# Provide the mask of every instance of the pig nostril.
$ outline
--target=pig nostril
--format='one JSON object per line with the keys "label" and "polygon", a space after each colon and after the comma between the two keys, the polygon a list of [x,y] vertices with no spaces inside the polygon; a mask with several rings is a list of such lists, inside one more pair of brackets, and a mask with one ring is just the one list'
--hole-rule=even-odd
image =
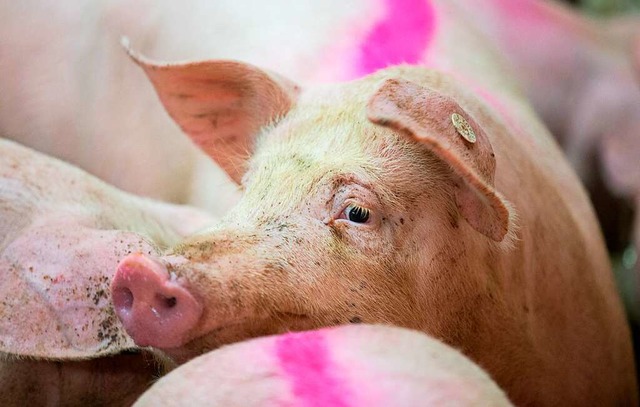
{"label": "pig nostril", "polygon": [[163,304],[164,308],[169,309],[175,307],[177,303],[177,298],[175,297],[166,297],[158,294],[157,298],[160,303]]}
{"label": "pig nostril", "polygon": [[134,296],[130,289],[124,287],[115,291],[113,297],[114,303],[118,304],[119,308],[127,310],[131,309],[134,301]]}
{"label": "pig nostril", "polygon": [[166,306],[169,308],[171,308],[175,306],[177,302],[177,299],[174,297],[172,297],[165,300]]}

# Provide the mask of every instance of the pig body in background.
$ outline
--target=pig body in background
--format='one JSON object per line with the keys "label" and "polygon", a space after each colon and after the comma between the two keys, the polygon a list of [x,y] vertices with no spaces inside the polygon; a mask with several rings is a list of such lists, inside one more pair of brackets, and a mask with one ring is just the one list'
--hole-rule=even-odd
{"label": "pig body in background", "polygon": [[109,285],[114,268],[123,257],[133,252],[156,253],[212,220],[199,211],[131,196],[113,188],[78,169],[7,140],[0,140],[0,279],[0,405],[22,405],[29,400],[40,405],[42,400],[63,404],[87,402],[113,403],[135,398],[149,383],[158,370],[151,357],[143,354],[116,355],[123,350],[135,347],[116,317],[109,296]]}
{"label": "pig body in background", "polygon": [[[238,205],[213,229],[194,236],[167,251],[163,257],[133,255],[121,262],[112,285],[112,297],[124,326],[138,344],[159,347],[181,362],[218,346],[256,336],[353,322],[387,323],[420,330],[456,347],[488,371],[517,405],[592,404],[612,405],[638,402],[630,338],[597,222],[584,190],[545,127],[540,123],[510,75],[464,13],[450,2],[389,2],[406,8],[405,20],[382,19],[360,50],[341,73],[357,77],[401,60],[438,68],[398,66],[343,84],[301,87],[279,75],[240,62],[224,61],[161,65],[134,55],[153,83],[168,112],[188,135],[225,169],[233,180],[242,181],[244,194]],[[411,32],[424,40],[413,47],[400,47]],[[253,151],[249,159],[237,152]]]}
{"label": "pig body in background", "polygon": [[282,406],[440,406],[445,405],[468,406],[510,406],[509,401],[488,375],[457,351],[425,335],[399,328],[359,325],[262,338],[228,346],[199,357],[182,366],[160,380],[137,401],[136,406],[234,406],[257,407]]}

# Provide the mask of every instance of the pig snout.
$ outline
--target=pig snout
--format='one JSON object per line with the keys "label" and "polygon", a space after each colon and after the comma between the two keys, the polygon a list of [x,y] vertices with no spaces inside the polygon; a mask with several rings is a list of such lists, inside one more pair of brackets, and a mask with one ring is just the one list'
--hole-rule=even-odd
{"label": "pig snout", "polygon": [[195,299],[191,293],[178,282],[171,278],[167,268],[158,261],[141,254],[133,254],[124,258],[119,264],[111,285],[111,294],[116,313],[122,322],[127,332],[139,346],[152,346],[160,348],[173,348],[184,344],[188,333],[196,324],[202,314],[203,308],[200,302]]}

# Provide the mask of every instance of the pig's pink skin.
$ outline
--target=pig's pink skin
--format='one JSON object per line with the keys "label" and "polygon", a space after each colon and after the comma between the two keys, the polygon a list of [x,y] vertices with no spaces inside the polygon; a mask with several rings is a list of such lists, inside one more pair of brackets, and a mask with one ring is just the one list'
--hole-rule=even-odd
{"label": "pig's pink skin", "polygon": [[202,306],[178,281],[173,281],[166,267],[159,262],[144,256],[140,253],[135,253],[128,256],[121,261],[111,284],[112,299],[116,313],[124,325],[127,331],[139,346],[147,346],[151,344],[157,347],[166,348],[179,347],[185,340],[184,335],[195,326],[202,312]]}
{"label": "pig's pink skin", "polygon": [[[631,244],[640,245],[640,233],[630,223],[630,208],[634,208],[637,225],[640,211],[636,198],[640,193],[640,167],[637,160],[640,155],[640,60],[640,17],[634,16],[604,20],[592,20],[586,19],[550,2],[497,0],[475,2],[463,1],[467,11],[479,5],[480,15],[475,14],[481,29],[492,38],[494,44],[513,67],[513,71],[527,92],[535,107],[561,144],[574,168],[589,191],[600,219],[610,250],[621,252]],[[637,273],[640,277],[640,266],[636,266]]]}
{"label": "pig's pink skin", "polygon": [[221,406],[241,405],[246,407],[265,406],[309,407],[313,406],[344,407],[475,405],[510,406],[509,401],[488,375],[457,351],[427,336],[414,331],[389,327],[361,325],[341,327],[262,338],[227,346],[199,357],[180,367],[161,379],[137,401],[136,406],[168,405]]}
{"label": "pig's pink skin", "polygon": [[44,219],[40,219],[18,232],[19,236],[2,249],[0,264],[3,274],[0,290],[3,299],[3,317],[0,321],[0,344],[3,351],[15,354],[46,358],[78,358],[116,353],[121,349],[134,347],[134,343],[126,335],[112,309],[108,293],[112,272],[107,268],[130,250],[145,250],[149,253],[156,252],[156,248],[146,243],[140,235],[121,231],[97,230],[74,222],[57,221],[45,215]]}
{"label": "pig's pink skin", "polygon": [[48,359],[75,359],[114,354],[136,346],[123,330],[110,302],[109,287],[116,266],[121,259],[132,252],[143,252],[149,255],[157,253],[160,247],[171,245],[182,236],[179,232],[189,234],[212,220],[199,211],[156,202],[127,195],[64,163],[5,140],[0,140],[0,268],[0,353]]}

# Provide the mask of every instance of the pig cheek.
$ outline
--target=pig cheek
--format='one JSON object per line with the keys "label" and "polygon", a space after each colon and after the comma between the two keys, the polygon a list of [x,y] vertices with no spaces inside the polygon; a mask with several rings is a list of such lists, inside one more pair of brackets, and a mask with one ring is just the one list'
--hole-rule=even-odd
{"label": "pig cheek", "polygon": [[331,226],[331,233],[334,240],[331,246],[339,246],[342,252],[352,250],[357,251],[367,256],[374,256],[378,257],[385,254],[390,245],[393,232],[386,223],[386,218],[379,224],[372,226],[367,225],[351,224],[345,221],[334,222]]}
{"label": "pig cheek", "polygon": [[273,308],[271,304],[261,304],[261,292],[275,290],[264,277],[263,266],[249,263],[251,256],[231,256],[223,258],[211,258],[206,262],[191,263],[175,270],[180,280],[188,282],[189,290],[198,301],[205,305],[201,319],[202,323],[191,337],[200,338],[196,342],[206,343],[210,341],[217,342],[217,337],[249,320],[261,320],[265,318],[269,309]]}
{"label": "pig cheek", "polygon": [[310,268],[309,274],[316,277],[307,284],[308,293],[303,291],[299,295],[302,301],[306,300],[311,303],[306,305],[317,326],[336,325],[372,321],[366,305],[370,287],[376,287],[377,263],[376,256],[364,254],[350,243],[345,236],[339,238],[334,235],[317,245],[325,250],[314,256],[313,263],[306,266]]}

